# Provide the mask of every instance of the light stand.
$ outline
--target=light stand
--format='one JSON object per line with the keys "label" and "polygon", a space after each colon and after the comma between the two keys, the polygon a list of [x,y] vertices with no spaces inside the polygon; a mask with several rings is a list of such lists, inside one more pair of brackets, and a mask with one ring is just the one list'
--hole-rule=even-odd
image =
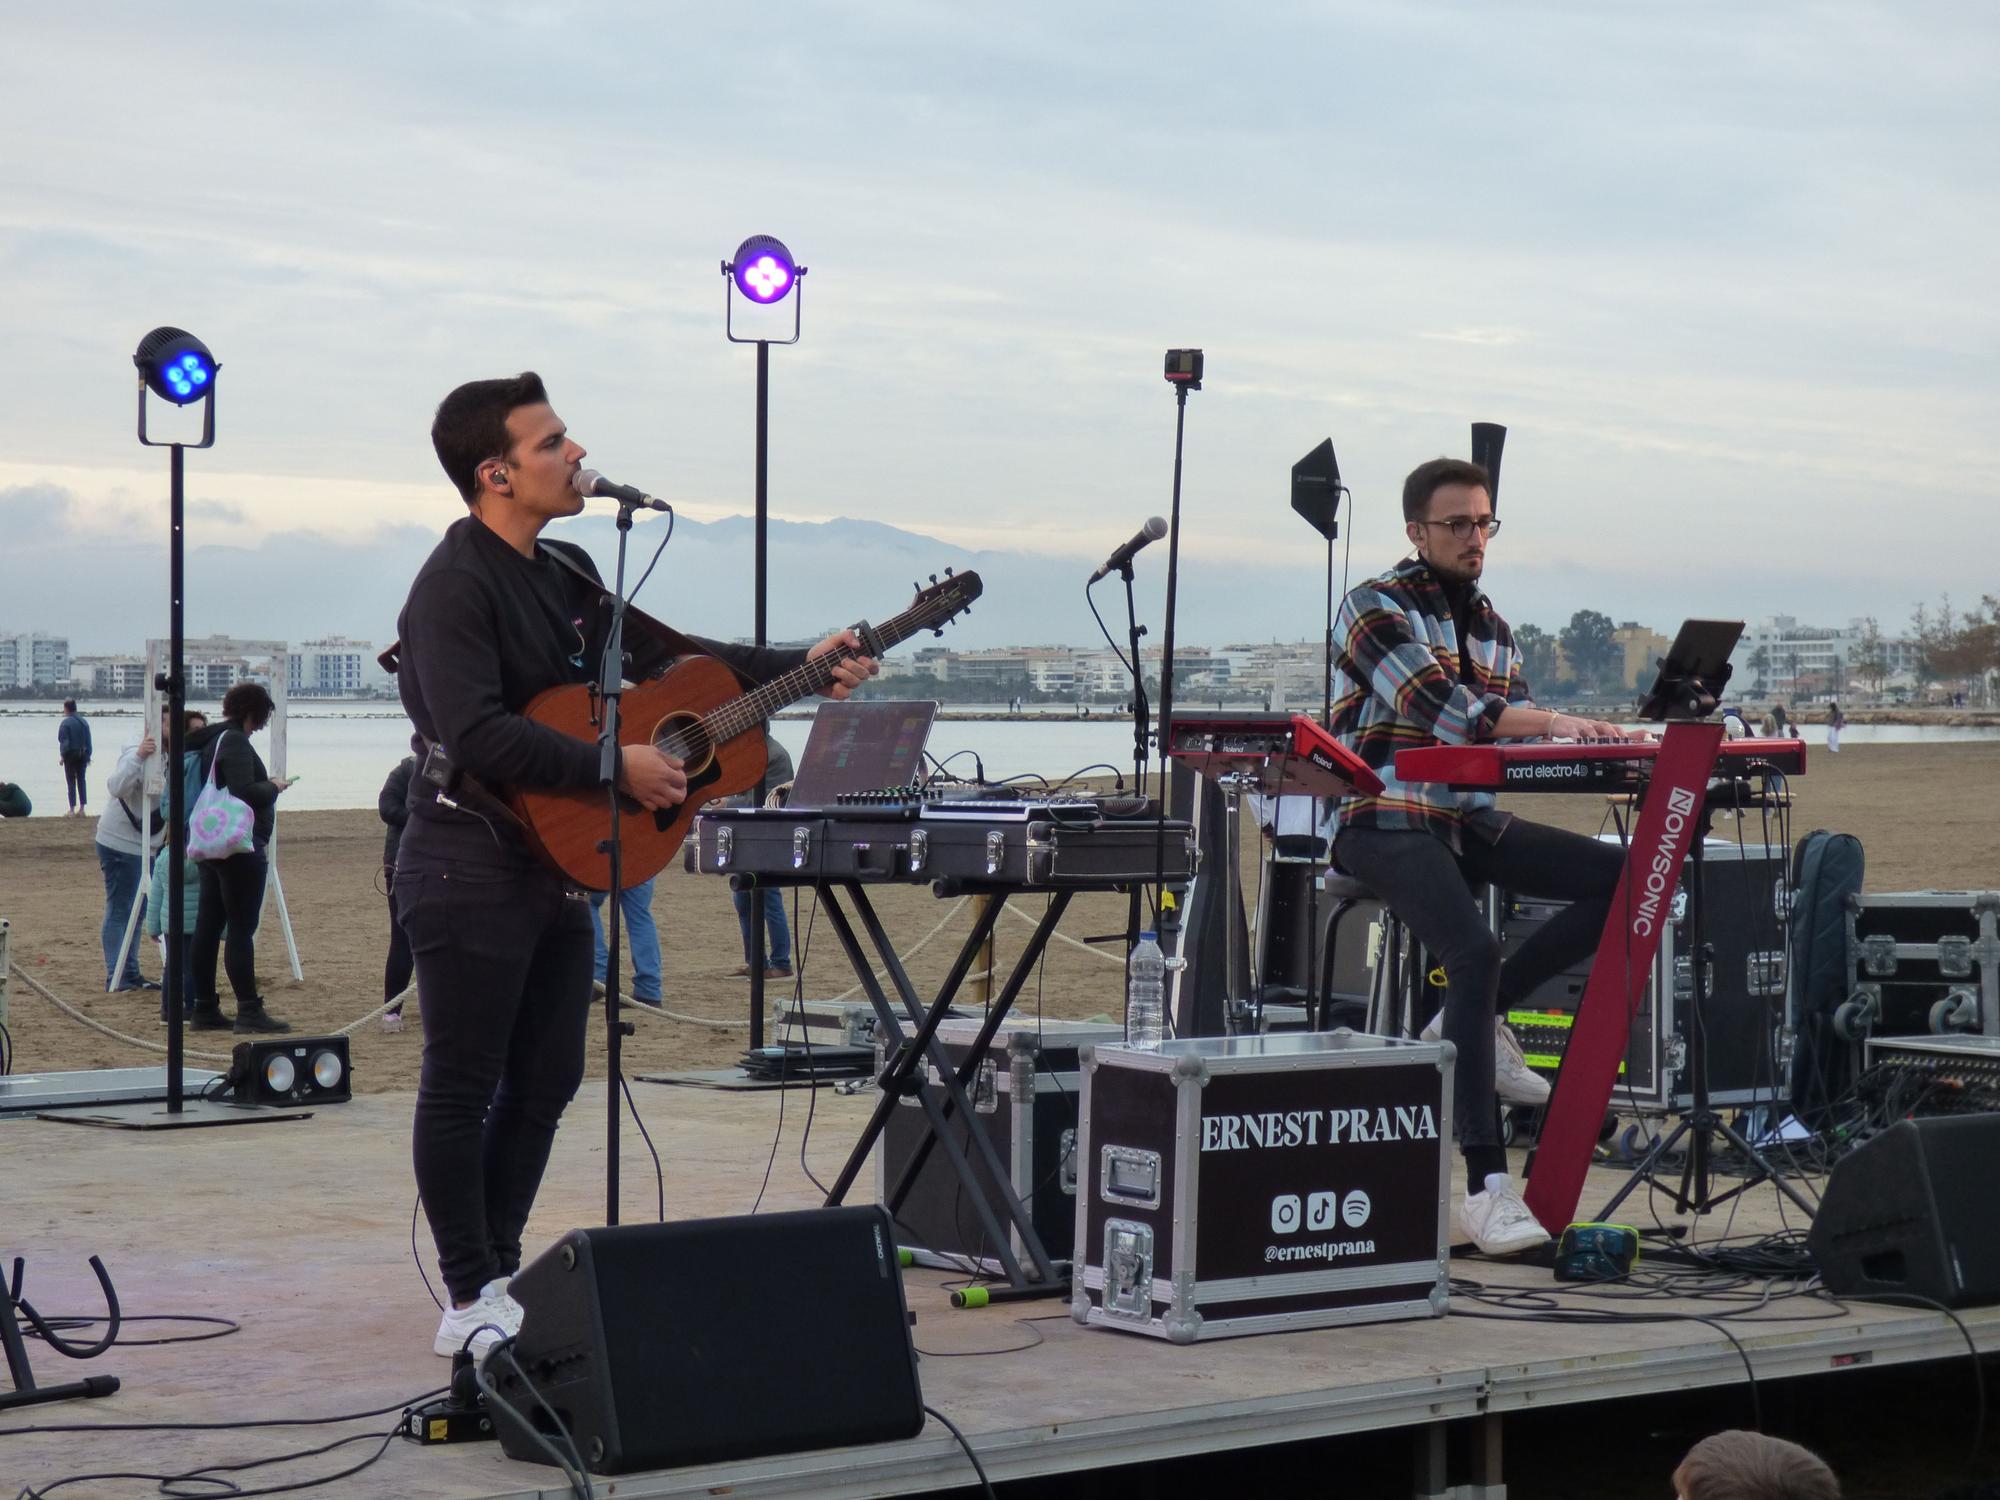
{"label": "light stand", "polygon": [[[1334,545],[1339,533],[1337,511],[1344,492],[1332,439],[1327,438],[1296,463],[1291,470],[1291,507],[1325,539],[1326,577],[1322,677],[1322,727],[1331,730],[1331,688],[1335,651],[1335,624]],[[1318,832],[1322,822],[1318,800],[1314,799],[1309,841],[1313,859],[1307,882],[1307,951],[1306,988],[1309,1014],[1316,1019],[1322,1012],[1322,1002],[1315,990],[1319,967],[1318,950],[1320,935],[1317,909],[1323,863],[1330,864],[1331,846],[1322,847]],[[1275,812],[1271,855],[1274,865],[1282,832]]]}
{"label": "light stand", "polygon": [[[203,343],[179,329],[163,326],[145,336],[133,358],[138,372],[137,437],[142,446],[168,447],[170,460],[169,537],[170,581],[169,664],[154,686],[167,694],[168,728],[166,789],[169,827],[165,972],[162,976],[162,997],[168,1016],[166,1079],[168,1114],[176,1116],[183,1112],[184,1010],[188,998],[181,993],[186,943],[184,881],[188,811],[181,768],[185,750],[184,611],[184,450],[189,446],[207,450],[215,441],[215,387],[219,366]],[[176,406],[198,401],[203,407],[202,437],[198,443],[156,442],[148,436],[148,387]]]}
{"label": "light stand", "polygon": [[[1172,720],[1174,651],[1185,414],[1188,392],[1200,389],[1205,365],[1202,349],[1178,349],[1166,351],[1164,376],[1176,391],[1176,425],[1169,527],[1169,548],[1166,587],[1159,722],[1167,726]],[[1166,898],[1165,858],[1169,748],[1164,734],[1160,737],[1158,785],[1162,788],[1156,822],[1156,903]]]}
{"label": "light stand", "polygon": [[1291,468],[1291,507],[1324,538],[1326,545],[1326,583],[1322,726],[1331,729],[1331,686],[1334,650],[1334,543],[1339,533],[1336,516],[1341,495],[1344,491],[1331,438],[1323,441]]}
{"label": "light stand", "polygon": [[[768,353],[771,343],[794,344],[800,340],[802,312],[802,279],[809,269],[797,263],[783,243],[771,235],[751,235],[738,247],[732,260],[720,263],[725,282],[725,335],[732,343],[754,343],[757,351],[755,425],[754,590],[754,646],[767,647],[768,441]],[[757,305],[769,306],[792,296],[793,324],[789,339],[743,338],[733,332],[734,290]],[[750,1017],[750,1048],[753,1052],[764,1046],[765,905],[760,898],[751,902],[749,941]],[[752,794],[752,806],[762,806],[768,789],[761,773]]]}

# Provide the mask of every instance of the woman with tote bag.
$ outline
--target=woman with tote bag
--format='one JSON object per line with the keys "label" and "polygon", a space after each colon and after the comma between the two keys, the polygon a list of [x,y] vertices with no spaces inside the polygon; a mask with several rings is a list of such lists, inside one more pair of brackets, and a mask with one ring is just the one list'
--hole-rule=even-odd
{"label": "woman with tote bag", "polygon": [[[192,945],[194,1008],[188,1023],[193,1030],[233,1030],[238,1033],[287,1032],[291,1026],[269,1014],[255,984],[254,935],[261,911],[268,866],[266,850],[274,828],[274,802],[290,781],[271,779],[249,737],[266,726],[276,705],[262,683],[244,682],[232,687],[224,697],[221,721],[187,736],[186,748],[197,757],[204,784],[191,815],[190,844],[204,843],[199,857],[201,900]],[[220,1011],[217,977],[218,953],[237,1002],[233,1020]],[[247,829],[206,842],[207,834],[243,822],[238,809],[248,809]]]}

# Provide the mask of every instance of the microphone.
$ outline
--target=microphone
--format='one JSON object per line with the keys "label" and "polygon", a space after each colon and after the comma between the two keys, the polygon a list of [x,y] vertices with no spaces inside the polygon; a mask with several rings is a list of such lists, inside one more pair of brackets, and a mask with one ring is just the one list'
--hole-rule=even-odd
{"label": "microphone", "polygon": [[596,497],[613,499],[636,508],[667,512],[673,509],[668,503],[649,496],[635,488],[609,480],[598,471],[588,468],[579,470],[573,475],[572,486],[584,498]]}
{"label": "microphone", "polygon": [[1128,566],[1135,555],[1146,546],[1168,534],[1168,524],[1164,518],[1154,515],[1132,537],[1118,547],[1091,576],[1089,582],[1093,584],[1113,572],[1122,570]]}

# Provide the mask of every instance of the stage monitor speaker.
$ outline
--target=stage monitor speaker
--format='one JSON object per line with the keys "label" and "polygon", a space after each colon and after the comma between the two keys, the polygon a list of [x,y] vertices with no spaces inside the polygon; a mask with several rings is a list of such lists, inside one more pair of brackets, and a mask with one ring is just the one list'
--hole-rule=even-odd
{"label": "stage monitor speaker", "polygon": [[925,1420],[890,1216],[880,1206],[853,1206],[709,1220],[573,1230],[512,1278],[510,1292],[525,1312],[511,1362],[497,1350],[483,1366],[512,1411],[494,1411],[498,1439],[509,1457],[546,1464],[552,1460],[523,1424],[558,1444],[557,1418],[587,1470],[613,1474],[912,1437]]}
{"label": "stage monitor speaker", "polygon": [[1837,1296],[1912,1296],[1958,1308],[2000,1301],[2000,1201],[1990,1187],[1994,1161],[2000,1160],[2000,1113],[1901,1120],[1836,1164],[1808,1237],[1808,1248],[1827,1289]]}

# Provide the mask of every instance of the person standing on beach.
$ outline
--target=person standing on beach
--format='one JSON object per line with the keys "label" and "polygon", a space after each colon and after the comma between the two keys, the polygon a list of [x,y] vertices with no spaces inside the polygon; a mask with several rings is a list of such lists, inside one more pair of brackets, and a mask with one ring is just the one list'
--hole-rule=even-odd
{"label": "person standing on beach", "polygon": [[91,732],[87,719],[79,713],[75,699],[65,699],[64,713],[58,727],[59,759],[64,771],[68,803],[67,817],[84,816],[87,811],[87,790],[85,774],[92,756]]}
{"label": "person standing on beach", "polygon": [[[731,977],[746,978],[752,974],[754,965],[762,964],[766,978],[791,979],[791,940],[782,889],[769,885],[759,890],[731,889],[743,943],[744,963],[732,972]],[[767,760],[765,783],[768,788],[766,806],[782,807],[795,773],[792,759],[782,744],[767,731],[765,736]],[[753,950],[753,918],[759,902],[764,907],[767,954]],[[754,793],[745,793],[731,804],[748,806]]]}
{"label": "person standing on beach", "polygon": [[[573,482],[585,455],[551,407],[541,378],[532,373],[459,385],[439,404],[431,432],[435,454],[470,512],[452,524],[416,576],[399,620],[398,683],[418,761],[397,868],[396,905],[414,956],[425,1039],[411,1143],[414,1171],[449,1298],[432,1345],[438,1355],[485,1351],[520,1329],[521,1309],[506,1293],[561,1115],[583,1079],[593,943],[588,895],[535,857],[496,799],[497,787],[597,788],[599,748],[524,717],[526,703],[545,688],[596,681],[608,632],[609,603],[588,553],[571,543],[538,540],[546,524],[584,509]],[[617,788],[649,811],[683,802],[687,777],[679,761],[644,743],[620,748]],[[697,642],[743,676],[761,683],[824,653],[862,648],[854,631],[835,632],[806,652]],[[640,627],[626,633],[629,678],[656,676],[670,661],[670,647]],[[859,654],[835,666],[829,696],[844,699],[878,667]]]}
{"label": "person standing on beach", "polygon": [[[142,723],[137,741],[124,747],[105,784],[110,800],[97,822],[95,848],[105,886],[105,907],[99,936],[106,964],[106,990],[123,991],[160,988],[142,977],[136,940],[127,949],[121,973],[118,969],[119,949],[125,942],[134,903],[146,900],[139,892],[145,853],[161,848],[165,831],[164,815],[158,806],[163,788],[158,748],[166,742],[169,719],[163,711],[159,739]],[[155,806],[148,819],[146,811],[148,801]]]}
{"label": "person standing on beach", "polygon": [[1841,734],[1846,722],[1845,717],[1837,701],[1833,700],[1829,705],[1828,716],[1827,745],[1830,754],[1839,752]]}
{"label": "person standing on beach", "polygon": [[[653,877],[621,891],[622,947],[632,966],[634,982],[624,998],[657,1011],[663,1007],[662,970],[660,941],[652,909],[655,884]],[[610,965],[602,914],[608,893],[592,892],[590,897],[593,938],[593,993],[602,994]]]}
{"label": "person standing on beach", "polygon": [[[195,1003],[189,1025],[194,1030],[232,1030],[237,1033],[284,1033],[291,1025],[270,1015],[256,985],[254,935],[260,919],[269,867],[267,847],[275,831],[275,802],[291,780],[271,778],[249,737],[265,728],[276,706],[264,684],[245,680],[230,688],[223,698],[222,721],[186,735],[183,745],[196,757],[203,782],[212,779],[253,810],[252,849],[200,862],[200,907],[191,946]],[[218,955],[238,1006],[233,1020],[221,1013],[217,977]]]}

